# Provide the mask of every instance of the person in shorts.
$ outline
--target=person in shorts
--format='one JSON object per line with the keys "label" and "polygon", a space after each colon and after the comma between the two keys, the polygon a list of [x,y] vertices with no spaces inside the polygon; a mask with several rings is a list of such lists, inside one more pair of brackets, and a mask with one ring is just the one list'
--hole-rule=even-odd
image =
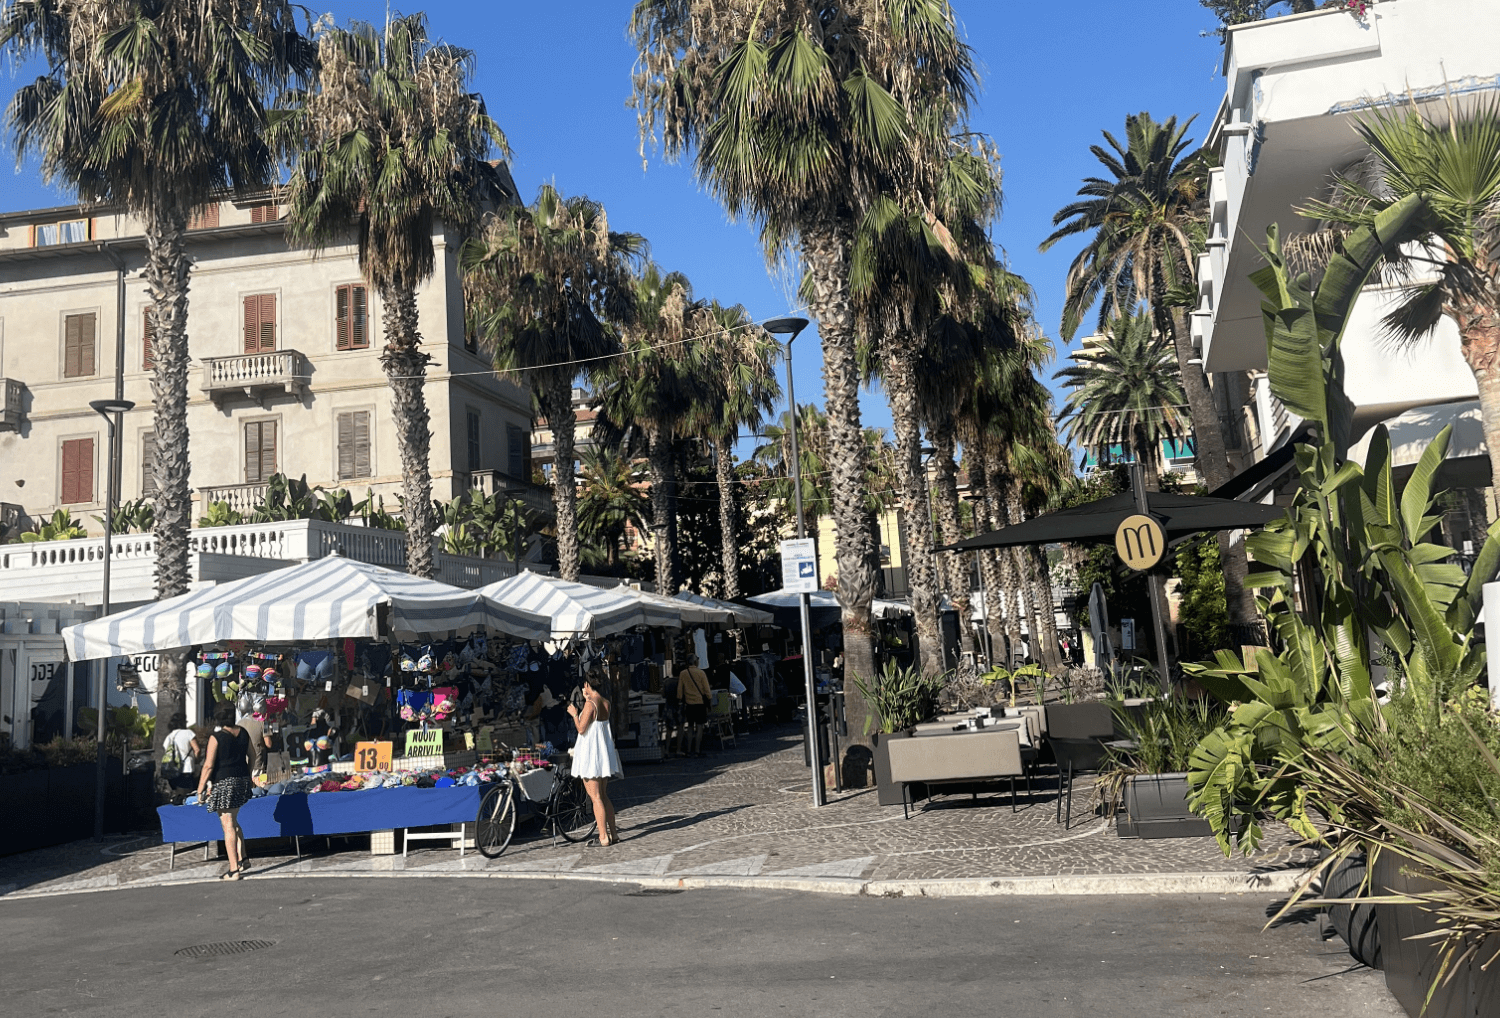
{"label": "person in shorts", "polygon": [[679,672],[677,688],[678,698],[683,706],[684,730],[681,748],[684,756],[704,757],[701,747],[704,732],[708,719],[708,711],[712,696],[707,673],[689,658],[689,663]]}

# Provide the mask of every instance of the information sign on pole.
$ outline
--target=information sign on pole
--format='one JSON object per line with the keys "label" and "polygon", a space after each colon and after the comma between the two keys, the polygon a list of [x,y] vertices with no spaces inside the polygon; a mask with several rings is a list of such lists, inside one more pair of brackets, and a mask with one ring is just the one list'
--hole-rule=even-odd
{"label": "information sign on pole", "polygon": [[783,540],[780,544],[783,570],[782,589],[787,592],[812,593],[819,590],[815,541],[811,538]]}

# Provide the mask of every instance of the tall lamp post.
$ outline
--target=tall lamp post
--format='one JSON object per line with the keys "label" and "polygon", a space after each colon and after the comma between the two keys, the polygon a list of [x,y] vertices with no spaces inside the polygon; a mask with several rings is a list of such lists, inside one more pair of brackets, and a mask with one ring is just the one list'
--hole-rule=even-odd
{"label": "tall lamp post", "polygon": [[[813,771],[813,807],[821,807],[825,802],[825,790],[818,742],[816,689],[811,655],[809,595],[804,592],[798,592],[807,710],[809,760]],[[808,319],[789,317],[767,321],[763,327],[772,334],[790,336],[785,342],[790,425],[792,468],[798,540],[806,538],[802,493],[800,461],[797,437],[797,406],[794,393],[792,365],[792,344],[809,323]]]}
{"label": "tall lamp post", "polygon": [[[113,516],[116,497],[116,479],[119,474],[119,433],[122,415],[135,407],[132,401],[116,398],[90,401],[90,407],[104,418],[108,433],[108,464],[106,472],[106,499],[104,523],[102,602],[102,616],[111,614],[111,571]],[[96,766],[96,795],[94,825],[94,839],[99,842],[103,837],[107,779],[106,766],[106,728],[107,660],[100,668],[96,684],[96,737],[97,743]]]}

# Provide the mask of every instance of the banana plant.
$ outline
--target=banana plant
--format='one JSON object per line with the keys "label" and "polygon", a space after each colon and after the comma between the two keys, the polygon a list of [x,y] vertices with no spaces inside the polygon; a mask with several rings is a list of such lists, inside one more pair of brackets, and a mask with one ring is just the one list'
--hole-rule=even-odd
{"label": "banana plant", "polygon": [[307,482],[305,473],[300,479],[292,479],[282,473],[275,473],[268,479],[266,492],[261,501],[250,513],[250,522],[275,522],[317,518],[318,499],[312,488]]}
{"label": "banana plant", "polygon": [[[127,501],[116,507],[113,514],[112,529],[115,534],[144,533],[151,531],[154,520],[154,507],[148,500],[142,498],[132,501]],[[96,515],[92,518],[103,527],[104,518]]]}
{"label": "banana plant", "polygon": [[198,525],[202,527],[214,527],[236,525],[244,522],[243,514],[233,508],[227,501],[216,501],[208,504],[205,508],[205,515],[199,518]]}
{"label": "banana plant", "polygon": [[81,523],[73,519],[68,509],[60,508],[55,511],[48,521],[39,525],[35,530],[21,533],[20,541],[28,543],[58,540],[69,540],[87,537],[87,532]]}

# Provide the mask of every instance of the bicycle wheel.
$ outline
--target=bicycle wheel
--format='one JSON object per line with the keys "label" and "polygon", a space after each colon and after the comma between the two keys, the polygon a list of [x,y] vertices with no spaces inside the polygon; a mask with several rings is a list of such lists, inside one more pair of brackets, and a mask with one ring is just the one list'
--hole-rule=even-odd
{"label": "bicycle wheel", "polygon": [[570,778],[560,782],[549,805],[549,814],[554,825],[554,830],[569,842],[582,841],[593,835],[596,824],[591,801],[580,779]]}
{"label": "bicycle wheel", "polygon": [[487,791],[481,801],[477,817],[475,838],[476,846],[485,858],[495,858],[502,854],[510,842],[514,832],[516,821],[516,809],[514,791],[508,782],[500,782]]}

